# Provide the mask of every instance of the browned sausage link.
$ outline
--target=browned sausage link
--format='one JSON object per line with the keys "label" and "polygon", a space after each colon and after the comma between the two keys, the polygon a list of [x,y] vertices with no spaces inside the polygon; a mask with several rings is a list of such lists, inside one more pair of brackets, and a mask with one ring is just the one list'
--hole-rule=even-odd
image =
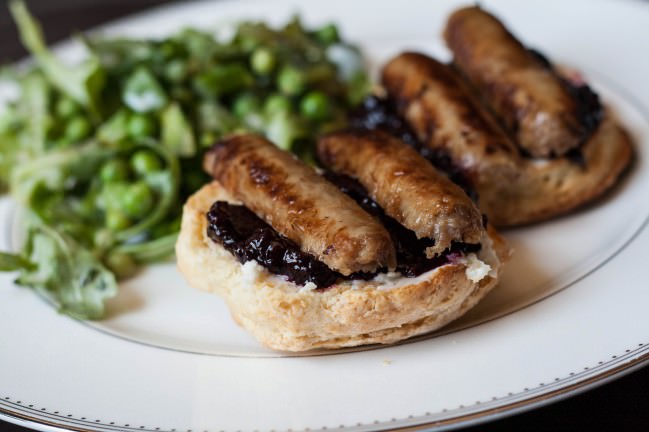
{"label": "browned sausage link", "polygon": [[520,158],[516,146],[484,109],[476,98],[453,69],[425,55],[416,53],[403,53],[387,63],[382,72],[382,82],[390,97],[394,100],[401,114],[416,133],[423,146],[434,151],[441,150],[450,155],[454,163],[466,173],[473,182],[479,193],[483,184],[489,182],[509,181],[517,170],[516,165]]}
{"label": "browned sausage link", "polygon": [[459,241],[469,243],[479,243],[484,233],[481,215],[477,208],[461,189],[438,171],[412,148],[398,139],[384,132],[359,130],[338,132],[323,137],[318,141],[317,151],[321,162],[333,170],[355,178],[367,189],[369,195],[383,208],[385,212],[406,227],[415,232],[418,238],[431,238],[435,240],[435,246],[426,252],[431,255],[439,253],[450,246],[452,241]]}
{"label": "browned sausage link", "polygon": [[582,123],[578,115],[577,102],[562,84],[555,73],[530,52],[493,16],[476,7],[467,7],[454,12],[449,19],[445,31],[446,42],[454,56],[454,62],[476,87],[501,118],[505,126],[512,131],[521,147],[534,157],[560,156],[579,145],[587,137],[589,130]]}
{"label": "browned sausage link", "polygon": [[302,250],[311,253],[331,268],[345,275],[359,271],[374,271],[381,267],[394,268],[396,262],[395,251],[388,232],[381,224],[364,211],[351,199],[321,177],[311,168],[287,152],[281,150],[265,139],[257,135],[247,134],[231,136],[217,143],[205,156],[204,167],[224,188],[279,232],[298,244]]}

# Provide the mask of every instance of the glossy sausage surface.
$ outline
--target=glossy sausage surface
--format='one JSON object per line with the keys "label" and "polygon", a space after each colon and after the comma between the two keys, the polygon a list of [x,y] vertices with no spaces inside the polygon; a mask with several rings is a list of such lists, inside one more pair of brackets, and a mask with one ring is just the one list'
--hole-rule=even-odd
{"label": "glossy sausage surface", "polygon": [[521,158],[515,145],[480,103],[453,68],[423,54],[411,53],[402,53],[386,64],[382,72],[382,83],[391,99],[395,102],[400,115],[404,117],[416,134],[422,145],[433,151],[440,150],[449,155],[453,161],[472,181],[480,190],[485,184],[511,181],[518,171],[517,165]]}
{"label": "glossy sausage surface", "polygon": [[230,136],[218,142],[205,156],[204,167],[225,189],[280,233],[297,243],[303,251],[309,252],[333,269],[345,275],[359,271],[374,271],[382,267],[394,268],[396,261],[394,248],[389,234],[380,223],[364,211],[351,199],[305,164],[289,153],[280,149],[264,138],[256,135],[246,134]]}
{"label": "glossy sausage surface", "polygon": [[561,156],[580,145],[592,132],[582,118],[577,100],[550,66],[523,46],[505,27],[498,19],[475,6],[461,9],[453,13],[448,20],[444,35],[447,44],[454,56],[454,63],[475,86],[495,112],[508,130],[512,131],[519,145],[533,157]]}
{"label": "glossy sausage surface", "polygon": [[320,161],[334,171],[355,178],[366,188],[370,197],[378,203],[386,213],[407,228],[415,232],[418,238],[432,238],[436,244],[426,254],[432,256],[450,247],[452,241],[471,243],[479,243],[484,233],[481,214],[474,204],[461,189],[438,171],[415,150],[400,140],[382,131],[351,130],[329,134],[319,139],[317,150]]}

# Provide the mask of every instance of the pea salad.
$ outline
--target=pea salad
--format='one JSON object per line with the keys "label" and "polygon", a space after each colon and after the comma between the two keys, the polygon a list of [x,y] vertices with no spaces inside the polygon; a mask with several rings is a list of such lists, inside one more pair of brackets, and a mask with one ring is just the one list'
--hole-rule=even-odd
{"label": "pea salad", "polygon": [[346,126],[347,113],[368,94],[368,81],[359,49],[343,40],[335,24],[309,29],[296,17],[278,29],[261,22],[240,22],[226,41],[207,31],[190,28],[161,40],[153,40],[78,36],[87,53],[82,64],[66,65],[47,48],[40,26],[20,0],[8,3],[23,43],[34,57],[30,66],[8,66],[0,72],[0,85],[14,89],[15,96],[0,107],[0,187],[21,204],[20,225],[24,239],[19,253],[0,253],[0,271],[18,271],[17,283],[47,296],[63,313],[82,319],[100,319],[105,313],[104,301],[118,293],[118,281],[135,275],[143,266],[171,258],[179,229],[182,206],[187,197],[210,179],[201,170],[202,153],[223,135],[243,131],[259,132],[281,147],[314,165],[314,140],[317,135]]}

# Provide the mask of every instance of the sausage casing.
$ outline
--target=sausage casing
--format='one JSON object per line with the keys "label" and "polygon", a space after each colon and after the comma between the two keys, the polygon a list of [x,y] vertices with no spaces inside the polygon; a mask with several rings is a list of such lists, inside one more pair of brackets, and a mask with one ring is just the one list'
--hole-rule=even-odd
{"label": "sausage casing", "polygon": [[394,268],[396,262],[395,251],[388,232],[380,223],[364,211],[350,198],[324,179],[308,166],[262,137],[250,133],[226,138],[217,143],[205,156],[204,167],[225,189],[280,233],[298,244],[302,250],[312,254],[333,269],[345,275],[360,271],[374,271],[381,267]]}
{"label": "sausage casing", "polygon": [[513,132],[519,145],[533,157],[561,156],[580,145],[592,131],[582,120],[577,99],[570,94],[567,87],[550,67],[523,46],[504,26],[498,19],[478,7],[468,7],[456,11],[449,18],[444,34],[447,45],[453,53],[455,64],[475,86],[499,117],[507,129]]}
{"label": "sausage casing", "polygon": [[333,133],[319,139],[317,148],[319,160],[332,170],[355,178],[365,187],[369,194],[383,209],[386,213],[407,228],[415,232],[418,238],[432,238],[436,244],[426,252],[430,257],[448,248],[453,240],[468,243],[479,243],[484,233],[481,215],[478,209],[459,187],[450,181],[412,148],[400,140],[382,131],[351,130]]}
{"label": "sausage casing", "polygon": [[382,72],[382,82],[390,98],[397,102],[397,108],[416,134],[422,145],[434,151],[441,150],[450,156],[454,163],[465,172],[480,192],[484,186],[511,182],[517,174],[520,155],[515,145],[478,101],[454,69],[425,55],[417,53],[403,53],[386,64]]}

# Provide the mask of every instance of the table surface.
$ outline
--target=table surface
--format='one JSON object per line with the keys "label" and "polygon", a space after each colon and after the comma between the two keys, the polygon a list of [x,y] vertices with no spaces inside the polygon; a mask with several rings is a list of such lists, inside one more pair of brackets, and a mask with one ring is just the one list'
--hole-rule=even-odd
{"label": "table surface", "polygon": [[[649,428],[649,367],[645,367],[617,380],[584,393],[550,405],[483,425],[462,429],[465,432],[485,432],[509,430],[602,430],[639,431],[646,432]],[[41,21],[49,42],[53,42],[66,37],[72,32],[87,29],[118,17],[170,1],[168,0],[30,0],[28,5]],[[2,3],[0,10],[0,64],[21,58],[26,54],[20,45],[13,25],[7,12],[6,6]],[[0,421],[0,431],[23,432],[30,430]]]}

